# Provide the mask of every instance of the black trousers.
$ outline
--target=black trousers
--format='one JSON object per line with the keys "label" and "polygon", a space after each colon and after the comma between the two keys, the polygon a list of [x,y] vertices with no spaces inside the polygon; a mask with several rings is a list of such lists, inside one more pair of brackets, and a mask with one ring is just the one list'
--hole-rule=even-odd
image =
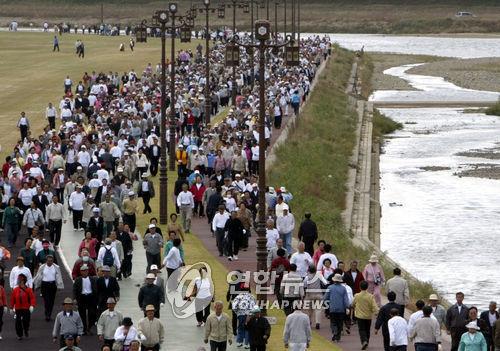
{"label": "black trousers", "polygon": [[64,204],[64,188],[57,188],[53,190],[55,190],[55,194],[58,198],[59,202],[62,204]]}
{"label": "black trousers", "polygon": [[157,172],[158,174],[159,157],[152,157],[151,160],[150,168],[150,172],[152,176],[156,176]]}
{"label": "black trousers", "polygon": [[57,246],[58,246],[61,238],[62,220],[57,221],[51,220],[49,220],[49,225],[50,239],[53,244]]}
{"label": "black trousers", "polygon": [[228,236],[228,240],[227,247],[228,255],[231,256],[236,255],[237,257],[239,250],[240,246],[240,242],[239,238],[235,238],[229,235]]}
{"label": "black trousers", "polygon": [[370,332],[372,320],[370,319],[357,319],[358,328],[360,339],[362,344],[366,342],[369,343],[370,337]]}
{"label": "black trousers", "polygon": [[332,334],[332,339],[335,340],[340,341],[343,328],[343,323],[345,315],[345,312],[330,312],[330,323]]}
{"label": "black trousers", "polygon": [[121,271],[124,277],[127,277],[131,275],[132,267],[132,259],[133,255],[131,254],[125,254],[122,264],[121,269]]}
{"label": "black trousers", "polygon": [[78,311],[82,320],[84,332],[90,330],[96,321],[97,306],[94,296],[90,295],[81,295],[81,297],[78,301]]}
{"label": "black trousers", "polygon": [[57,51],[60,51],[59,46],[59,44],[54,44],[53,49],[54,52],[57,48]]}
{"label": "black trousers", "polygon": [[[4,308],[2,307],[0,307],[0,333],[2,332],[3,324],[3,320]],[[3,279],[3,276],[2,277]]]}
{"label": "black trousers", "polygon": [[467,329],[465,328],[451,328],[450,332],[451,336],[452,343],[451,344],[451,351],[457,351],[459,346],[460,340],[463,333],[467,332]]}
{"label": "black trousers", "polygon": [[73,225],[74,229],[77,229],[82,228],[82,222],[83,210],[74,210],[73,208]]}
{"label": "black trousers", "polygon": [[407,345],[400,345],[396,346],[390,346],[390,351],[406,351],[407,349]]}
{"label": "black trousers", "polygon": [[[197,322],[201,322],[205,323],[210,313],[211,299],[212,298],[206,299],[200,299],[196,298],[195,300],[196,318]],[[202,306],[207,305],[204,307]]]}
{"label": "black trousers", "polygon": [[135,232],[136,224],[136,215],[134,214],[128,215],[130,214],[123,214],[123,224],[128,224],[130,228],[131,232]]}
{"label": "black trousers", "polygon": [[149,273],[151,265],[155,264],[156,265],[159,267],[161,267],[161,255],[160,253],[156,254],[153,254],[146,251],[147,264],[146,271],[148,273]]}
{"label": "black trousers", "polygon": [[49,124],[49,126],[51,130],[54,129],[55,129],[55,117],[47,117]]}
{"label": "black trousers", "polygon": [[25,141],[23,140],[27,137],[28,131],[28,126],[26,125],[20,125],[19,128],[20,128],[20,132],[21,140]]}
{"label": "black trousers", "polygon": [[219,342],[212,340],[210,340],[210,351],[226,351],[227,347],[227,341]]}
{"label": "black trousers", "polygon": [[29,331],[30,324],[31,314],[28,309],[16,309],[15,316],[16,314],[15,325],[16,334],[19,338],[23,336],[23,330],[25,336]]}
{"label": "black trousers", "polygon": [[51,282],[48,282],[42,281],[41,286],[41,293],[44,301],[45,315],[46,319],[51,317],[54,305],[55,298],[57,290],[57,286],[55,281]]}
{"label": "black trousers", "polygon": [[204,216],[204,209],[203,202],[201,201],[194,201],[194,207],[193,214],[195,214],[199,216],[200,217]]}
{"label": "black trousers", "polygon": [[149,204],[151,197],[150,193],[148,192],[142,192],[142,198],[144,205],[144,209],[143,214],[147,213],[151,213],[152,211],[152,210]]}
{"label": "black trousers", "polygon": [[224,240],[224,228],[216,228],[215,236],[216,238],[216,244],[219,252],[219,256],[222,256],[224,251],[223,252],[224,246],[223,248]]}
{"label": "black trousers", "polygon": [[160,349],[160,344],[157,344],[153,346],[149,346],[141,345],[141,351],[149,351],[147,350],[159,351]]}

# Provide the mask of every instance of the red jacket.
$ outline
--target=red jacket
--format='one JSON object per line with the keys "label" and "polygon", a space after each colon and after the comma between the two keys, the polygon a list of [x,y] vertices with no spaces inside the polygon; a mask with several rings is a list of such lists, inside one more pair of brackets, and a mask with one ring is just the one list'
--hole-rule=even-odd
{"label": "red jacket", "polygon": [[7,306],[6,295],[6,294],[5,290],[3,286],[0,286],[0,308]]}
{"label": "red jacket", "polygon": [[32,289],[28,287],[22,289],[18,286],[12,291],[11,298],[11,308],[15,308],[16,310],[27,309],[31,306],[35,306],[36,304],[35,296]]}
{"label": "red jacket", "polygon": [[198,189],[196,185],[197,184],[193,184],[190,189],[190,191],[193,195],[194,199],[194,201],[202,201],[203,199],[203,195],[206,189],[204,185],[203,185]]}

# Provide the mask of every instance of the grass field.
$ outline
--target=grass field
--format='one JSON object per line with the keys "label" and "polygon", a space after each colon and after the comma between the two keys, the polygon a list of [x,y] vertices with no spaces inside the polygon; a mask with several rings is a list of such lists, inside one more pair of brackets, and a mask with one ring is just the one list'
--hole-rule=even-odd
{"label": "grass field", "polygon": [[[160,40],[151,40],[146,44],[138,43],[133,53],[129,51],[122,52],[118,50],[120,42],[127,42],[125,37],[111,37],[64,35],[60,38],[61,52],[52,52],[52,35],[40,33],[14,33],[0,32],[1,53],[0,58],[0,100],[2,108],[0,112],[0,130],[9,132],[0,134],[0,142],[3,154],[13,146],[19,137],[16,126],[21,111],[25,111],[30,120],[34,136],[38,136],[45,125],[45,108],[50,100],[57,107],[64,91],[63,80],[68,74],[76,86],[86,70],[89,74],[94,70],[98,72],[116,71],[120,74],[133,68],[138,72],[142,72],[149,61],[155,66],[160,60]],[[74,44],[77,38],[83,39],[85,46],[85,59],[79,59],[74,52]],[[181,44],[177,40],[176,51],[180,48],[194,48],[197,44],[193,43]],[[167,49],[167,57],[169,57],[170,47],[168,44]]]}
{"label": "grass field", "polygon": [[[342,32],[365,33],[457,33],[465,32],[474,33],[500,32],[500,2],[493,0],[453,1],[449,0],[440,1],[430,0],[417,1],[409,0],[338,0],[311,0],[306,2],[302,0],[301,29],[306,32]],[[79,24],[93,24],[100,23],[101,13],[100,1],[64,0],[28,0],[22,1],[0,0],[0,24],[5,25],[15,18],[22,23],[28,24],[32,22],[41,24],[43,21],[58,22],[66,21]],[[143,18],[150,19],[154,11],[165,6],[165,2],[147,0],[143,1],[133,0],[120,1],[116,0],[104,2],[103,19],[108,23],[136,24]],[[248,27],[250,17],[239,10],[237,14],[237,27]],[[226,19],[220,20],[212,16],[211,24],[219,25],[229,25],[232,20],[232,10],[227,10]],[[192,4],[201,4],[202,1],[178,0],[182,12]],[[456,18],[455,13],[459,11],[470,11],[477,17],[471,18]],[[278,24],[281,29],[283,25],[283,1],[279,1],[278,14]],[[270,19],[274,21],[274,1],[270,1]],[[291,13],[290,7],[291,0],[287,0],[289,29]],[[259,9],[259,17],[263,19],[266,15],[266,9]],[[197,21],[199,27],[204,25],[204,16]],[[212,1],[217,5],[220,1]]]}
{"label": "grass field", "polygon": [[[135,53],[118,51],[118,46],[121,40],[117,38],[87,36],[83,37],[86,47],[86,58],[82,60],[74,56],[73,45],[77,36],[63,36],[61,42],[61,53],[52,53],[51,36],[39,33],[0,33],[0,43],[2,43],[2,51],[0,55],[0,101],[2,105],[0,112],[0,139],[3,157],[7,154],[20,136],[15,125],[20,111],[25,111],[30,118],[35,135],[40,132],[45,124],[44,113],[47,102],[51,101],[58,104],[63,92],[63,80],[67,74],[76,81],[86,71],[117,71],[121,73],[132,68],[139,72],[150,62],[157,64],[159,56],[159,41],[152,41],[147,44],[137,44]],[[216,258],[212,256],[195,235],[188,235],[184,244],[188,264],[204,261],[211,266],[216,298],[224,301],[227,288],[226,278],[227,270]],[[282,311],[272,310],[269,315],[277,317],[277,323],[273,328],[268,350],[283,350],[282,335],[284,320]],[[138,216],[137,229],[142,233],[149,223],[149,217],[158,216],[159,201],[156,197],[151,203],[153,213],[149,216]],[[319,351],[329,349],[337,350],[330,342],[318,335],[314,335],[310,350]],[[169,172],[169,193],[172,193],[177,172]],[[159,189],[158,178],[154,178],[155,187]],[[196,44],[192,43],[179,46],[185,48]],[[222,118],[227,111],[225,109],[218,118]]]}

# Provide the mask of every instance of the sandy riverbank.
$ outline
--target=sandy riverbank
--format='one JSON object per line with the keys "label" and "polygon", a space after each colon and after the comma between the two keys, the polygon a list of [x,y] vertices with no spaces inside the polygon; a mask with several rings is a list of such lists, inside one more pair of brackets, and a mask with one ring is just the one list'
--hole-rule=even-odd
{"label": "sandy riverbank", "polygon": [[443,77],[447,80],[461,87],[471,89],[480,90],[495,91],[500,92],[500,58],[481,58],[477,59],[451,59],[433,62],[417,67],[410,69],[408,73]]}

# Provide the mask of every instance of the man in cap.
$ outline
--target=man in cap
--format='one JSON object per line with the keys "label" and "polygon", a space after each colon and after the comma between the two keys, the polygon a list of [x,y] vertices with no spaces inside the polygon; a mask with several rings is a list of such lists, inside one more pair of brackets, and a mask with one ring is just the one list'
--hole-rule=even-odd
{"label": "man in cap", "polygon": [[83,230],[82,226],[83,206],[83,202],[86,198],[84,193],[81,191],[82,189],[81,185],[76,185],[75,191],[70,195],[69,200],[69,207],[73,214],[73,227],[75,231],[82,229]]}
{"label": "man in cap", "polygon": [[138,298],[139,307],[144,311],[148,305],[153,305],[155,309],[154,317],[160,318],[160,307],[165,303],[165,299],[164,290],[159,286],[154,284],[156,277],[154,273],[148,273],[146,276],[146,283],[141,287],[139,291]]}
{"label": "man in cap", "polygon": [[91,335],[91,329],[95,322],[97,305],[96,301],[97,297],[97,276],[89,276],[89,268],[87,264],[83,264],[80,268],[80,273],[81,275],[76,278],[73,284],[73,296],[77,303],[78,307],[78,311],[82,320],[84,332],[86,334]]}
{"label": "man in cap", "polygon": [[231,322],[227,314],[223,312],[223,305],[222,301],[216,301],[214,304],[214,311],[208,317],[205,324],[204,343],[210,342],[210,346],[211,350],[225,350],[227,347],[227,343],[232,344],[232,337],[233,333],[232,329]]}
{"label": "man in cap", "polygon": [[65,346],[65,336],[71,334],[75,339],[75,345],[79,344],[81,335],[83,335],[84,330],[82,321],[78,312],[73,311],[73,300],[68,297],[63,300],[63,311],[59,312],[55,320],[53,330],[52,332],[53,342],[55,342],[59,339],[60,348]]}
{"label": "man in cap", "polygon": [[332,341],[340,341],[343,328],[343,322],[345,318],[346,311],[350,306],[349,300],[346,288],[341,283],[343,282],[342,275],[338,273],[334,275],[332,280],[333,284],[329,286],[324,296],[323,300],[328,303],[329,309],[330,322],[332,333]]}
{"label": "man in cap", "polygon": [[177,199],[177,205],[180,211],[181,220],[183,227],[184,232],[188,233],[190,232],[192,213],[195,205],[194,200],[193,194],[188,190],[188,185],[183,183],[182,187],[182,191],[178,194]]}
{"label": "man in cap", "polygon": [[446,311],[444,307],[440,304],[439,303],[439,299],[437,295],[438,294],[431,294],[429,297],[428,301],[428,305],[432,308],[432,312],[433,316],[437,319],[441,327],[444,327],[445,323],[446,315]]}
{"label": "man in cap", "polygon": [[184,149],[184,146],[181,144],[179,144],[178,149],[176,152],[176,157],[178,169],[178,175],[181,176],[186,176],[186,170],[188,161],[188,157],[187,153]]}
{"label": "man in cap", "polygon": [[[163,292],[165,292],[165,282],[161,275],[159,274],[161,273],[157,265],[156,264],[152,264],[150,267],[150,273],[154,274],[155,276],[154,284],[158,286],[162,289]],[[145,278],[145,283],[147,283],[147,282]]]}
{"label": "man in cap", "polygon": [[59,351],[82,351],[82,349],[77,346],[75,346],[75,338],[72,334],[68,334],[63,336],[64,340],[65,346],[59,349]]}
{"label": "man in cap", "polygon": [[151,174],[153,177],[157,175],[158,170],[158,166],[161,153],[161,149],[159,144],[158,143],[158,139],[155,135],[155,137],[153,137],[153,145],[151,145],[149,149],[150,169]]}
{"label": "man in cap", "polygon": [[97,279],[97,294],[98,314],[99,317],[103,311],[106,310],[107,305],[106,305],[108,297],[112,297],[117,300],[120,295],[120,287],[117,281],[117,279],[111,276],[110,273],[111,270],[109,266],[103,266],[102,269],[103,276]]}
{"label": "man in cap", "polygon": [[111,297],[107,299],[107,309],[101,315],[97,323],[97,334],[100,341],[107,345],[112,346],[114,342],[114,335],[116,330],[122,325],[123,319],[123,314],[119,311],[115,310],[116,302],[117,301]]}
{"label": "man in cap", "polygon": [[142,179],[139,184],[138,197],[141,197],[143,201],[144,205],[144,207],[143,214],[152,212],[152,210],[149,204],[150,200],[155,197],[155,191],[154,187],[153,182],[148,179],[148,175],[146,172],[142,174]]}
{"label": "man in cap", "polygon": [[92,212],[93,216],[88,220],[86,231],[91,233],[92,238],[97,239],[96,250],[98,253],[102,242],[105,237],[105,225],[104,220],[100,213],[100,208],[96,207],[92,207]]}
{"label": "man in cap", "polygon": [[81,257],[78,258],[75,262],[72,269],[72,280],[76,280],[77,277],[81,276],[81,266],[86,265],[87,265],[88,269],[88,275],[91,276],[97,276],[97,268],[95,262],[90,256],[89,251],[85,248],[83,248],[80,252]]}
{"label": "man in cap", "polygon": [[44,301],[45,313],[45,320],[50,321],[51,317],[57,290],[64,290],[64,285],[60,267],[54,263],[54,257],[51,253],[46,256],[46,262],[40,266],[36,275],[34,278],[33,283],[35,289],[40,289],[40,291]]}
{"label": "man in cap", "polygon": [[250,318],[246,321],[246,327],[249,332],[249,340],[250,348],[253,350],[265,351],[267,343],[269,339],[271,332],[271,327],[267,319],[262,315],[261,310],[257,305],[252,309]]}
{"label": "man in cap", "polygon": [[164,340],[165,334],[165,329],[159,318],[155,318],[155,305],[148,305],[144,307],[146,316],[139,321],[138,326],[138,334],[146,338],[142,343],[144,350],[152,350],[159,351]]}
{"label": "man in cap", "polygon": [[164,244],[162,236],[157,233],[155,224],[151,223],[148,227],[149,231],[144,237],[143,241],[143,245],[146,252],[147,264],[147,272],[149,272],[150,265],[154,265],[159,266],[161,265],[161,250]]}
{"label": "man in cap", "polygon": [[138,212],[138,205],[137,201],[135,197],[135,193],[132,189],[128,193],[128,197],[124,199],[122,203],[123,221],[124,224],[128,224],[132,233],[135,232],[136,222],[136,215]]}

